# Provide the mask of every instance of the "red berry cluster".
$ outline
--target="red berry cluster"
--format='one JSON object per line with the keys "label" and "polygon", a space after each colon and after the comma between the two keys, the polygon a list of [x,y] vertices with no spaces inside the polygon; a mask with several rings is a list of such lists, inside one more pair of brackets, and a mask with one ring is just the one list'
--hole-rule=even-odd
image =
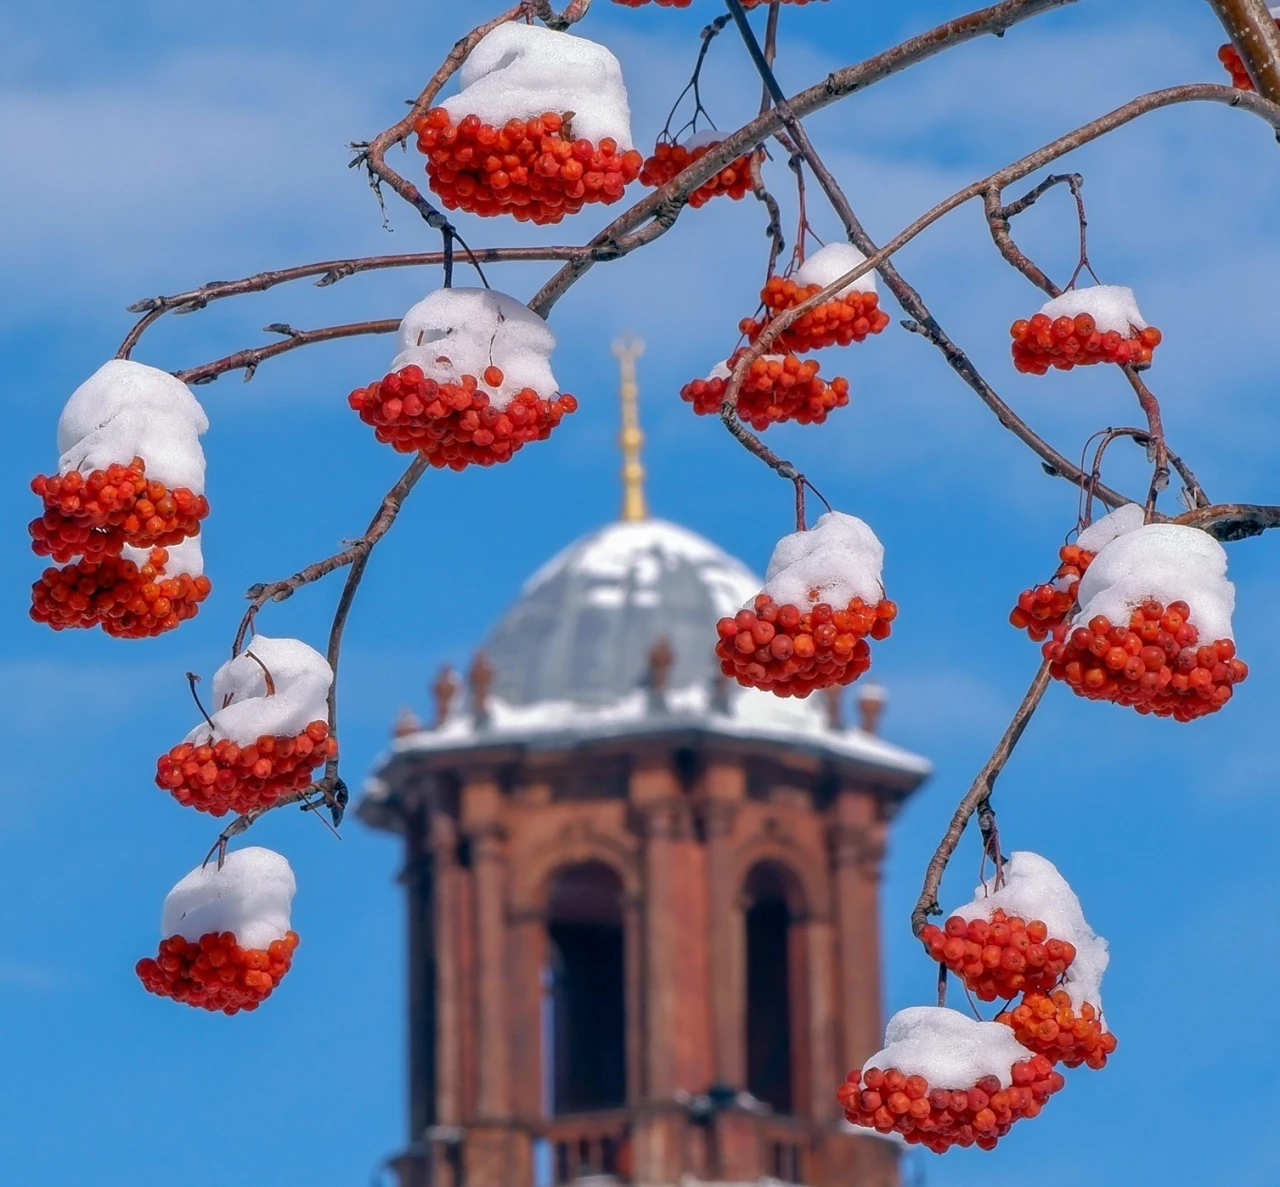
{"label": "red berry cluster", "polygon": [[1133,610],[1128,627],[1114,626],[1105,616],[1097,615],[1086,626],[1072,627],[1066,622],[1059,623],[1042,647],[1053,677],[1067,683],[1078,696],[1130,706],[1138,711],[1188,721],[1219,710],[1232,696],[1233,686],[1247,678],[1248,666],[1235,657],[1234,642],[1224,639],[1200,645],[1198,631],[1188,620],[1190,612],[1187,603],[1175,600],[1166,608],[1157,600],[1149,599]]}
{"label": "red berry cluster", "polygon": [[154,548],[142,566],[117,555],[92,560],[84,558],[60,568],[48,567],[32,588],[31,618],[56,630],[100,626],[110,636],[122,638],[154,637],[195,616],[201,603],[210,595],[211,583],[207,577],[181,574],[170,577],[163,574],[170,557],[164,548]]}
{"label": "red berry cluster", "polygon": [[[889,316],[878,308],[877,293],[851,292],[842,297],[832,298],[801,316],[776,338],[774,344],[780,350],[803,352],[831,346],[861,342],[870,334],[880,333],[890,322]],[[753,341],[768,324],[768,319],[794,307],[821,291],[823,286],[815,284],[803,286],[791,278],[775,275],[770,277],[761,292],[761,299],[766,308],[765,321],[745,317],[739,324],[740,330]]]}
{"label": "red berry cluster", "polygon": [[[815,360],[802,360],[793,354],[782,356],[762,356],[752,361],[739,389],[736,406],[739,417],[758,432],[771,424],[794,420],[802,424],[823,423],[831,409],[848,405],[849,380],[839,376],[828,382],[818,375],[819,363]],[[719,414],[728,382],[726,377],[693,380],[681,389],[681,398],[692,404],[697,415]],[[726,364],[731,371],[743,355],[739,350]]]}
{"label": "red berry cluster", "polygon": [[1019,1043],[1056,1063],[1061,1062],[1072,1069],[1084,1065],[1100,1070],[1117,1047],[1116,1037],[1104,1028],[1097,1011],[1090,1003],[1083,1003],[1078,1014],[1074,1009],[1070,995],[1062,989],[1051,993],[1027,992],[1016,1007],[998,1014],[995,1020],[1011,1027]]}
{"label": "red berry cluster", "polygon": [[763,592],[755,597],[754,610],[742,609],[734,616],[719,619],[716,651],[723,673],[744,686],[769,690],[779,696],[808,696],[813,690],[852,682],[869,669],[871,660],[867,636],[878,641],[888,637],[898,608],[888,599],[869,607],[859,598],[852,599],[844,609],[837,610],[827,603],[818,603],[806,612],[790,603],[779,606]]}
{"label": "red berry cluster", "polygon": [[[720,142],[714,141],[691,150],[681,145],[661,141],[656,145],[653,155],[646,159],[639,175],[641,184],[657,188],[664,185]],[[696,189],[688,198],[688,204],[697,209],[718,194],[726,194],[733,200],[741,199],[751,187],[750,169],[752,154],[746,153],[736,158]]]}
{"label": "red berry cluster", "polygon": [[145,462],[136,456],[129,465],[112,464],[105,470],[95,470],[86,475],[77,471],[51,476],[38,475],[31,483],[32,491],[42,498],[45,508],[42,518],[31,526],[34,550],[40,555],[53,555],[59,562],[92,552],[86,546],[90,540],[102,541],[102,548],[117,540],[137,546],[176,544],[199,531],[200,521],[209,514],[208,500],[186,488],[169,489],[162,483],[145,479]]}
{"label": "red berry cluster", "polygon": [[939,1154],[957,1145],[991,1150],[1018,1119],[1036,1117],[1051,1094],[1063,1088],[1065,1081],[1044,1055],[1036,1054],[1011,1066],[1012,1086],[1003,1088],[995,1076],[985,1076],[967,1090],[931,1089],[926,1078],[893,1069],[868,1068],[863,1074],[854,1069],[837,1093],[847,1121],[882,1133],[897,1132],[909,1143],[922,1145]]}
{"label": "red berry cluster", "polygon": [[1025,631],[1034,642],[1043,642],[1057,625],[1065,620],[1074,607],[1080,580],[1096,554],[1071,543],[1059,549],[1060,564],[1053,581],[1023,591],[1019,596],[1016,606],[1009,616],[1010,625]]}
{"label": "red berry cluster", "polygon": [[1013,363],[1018,372],[1043,375],[1052,367],[1062,370],[1105,362],[1142,367],[1150,364],[1153,352],[1162,340],[1162,333],[1151,325],[1126,338],[1117,331],[1099,332],[1094,318],[1088,313],[1077,314],[1074,318],[1063,316],[1053,319],[1042,312],[1029,319],[1019,319],[1011,325]]}
{"label": "red berry cluster", "polygon": [[1026,921],[996,908],[988,919],[967,920],[952,915],[941,928],[934,924],[926,925],[919,936],[932,958],[945,966],[982,1000],[1010,999],[1024,991],[1049,991],[1055,987],[1077,954],[1071,942],[1049,937],[1046,925],[1040,920]]}
{"label": "red berry cluster", "polygon": [[205,744],[180,743],[158,759],[155,783],[182,803],[220,818],[229,811],[239,814],[272,806],[286,794],[306,789],[312,782],[312,771],[338,754],[337,739],[330,736],[327,722],[317,720],[296,736],[261,735],[254,744],[242,747],[227,739]]}
{"label": "red berry cluster", "polygon": [[[412,364],[349,395],[349,403],[365,423],[374,427],[377,438],[402,453],[419,452],[433,467],[460,470],[471,464],[486,466],[506,461],[527,442],[546,439],[564,416],[578,409],[575,397],[565,393],[548,400],[527,388],[519,392],[503,410],[496,409],[473,375],[463,375],[459,383],[441,383],[426,377],[420,367]],[[484,371],[483,382],[494,389],[505,380],[501,369],[491,366]]]}
{"label": "red berry cluster", "polygon": [[[1244,91],[1254,91],[1254,86],[1249,76],[1242,60],[1232,44],[1228,43],[1221,46],[1217,53],[1218,59],[1230,74],[1233,87]],[[1280,30],[1280,19],[1276,19],[1276,25]]]}
{"label": "red berry cluster", "polygon": [[144,958],[137,963],[136,972],[148,992],[173,999],[191,1006],[233,1015],[241,1010],[252,1011],[271,994],[289,970],[300,937],[289,930],[283,938],[271,942],[267,949],[244,949],[237,944],[234,932],[207,933],[197,942],[188,941],[178,934],[161,940],[157,958]]}
{"label": "red berry cluster", "polygon": [[512,119],[498,129],[469,114],[455,125],[445,108],[434,108],[415,123],[418,150],[428,157],[426,168],[430,187],[447,207],[489,217],[509,212],[518,220],[550,225],[594,202],[613,203],[620,198],[626,185],[638,177],[644,158],[634,149],[620,153],[615,140],[605,137],[597,145],[583,138],[573,140],[566,117],[551,112],[529,120]]}

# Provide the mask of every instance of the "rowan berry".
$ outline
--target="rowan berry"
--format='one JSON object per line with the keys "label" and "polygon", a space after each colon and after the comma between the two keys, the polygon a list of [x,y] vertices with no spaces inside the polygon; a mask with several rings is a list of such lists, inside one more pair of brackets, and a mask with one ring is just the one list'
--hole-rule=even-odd
{"label": "rowan berry", "polygon": [[241,1010],[252,1011],[268,998],[289,970],[300,937],[288,930],[283,937],[272,942],[267,949],[247,949],[239,947],[233,932],[209,932],[193,942],[177,934],[161,940],[156,958],[144,958],[137,963],[135,970],[146,991],[192,1006],[233,1015]]}
{"label": "rowan berry", "polygon": [[[486,466],[506,461],[527,442],[546,439],[564,416],[577,410],[577,400],[569,393],[546,398],[525,387],[500,409],[472,375],[463,375],[458,382],[439,382],[426,376],[420,367],[412,364],[350,394],[349,403],[365,423],[374,427],[376,438],[401,453],[419,452],[433,467],[460,470],[471,464]],[[484,383],[499,388],[504,378],[500,369],[492,366],[484,370]]]}
{"label": "rowan berry", "polygon": [[1185,602],[1171,602],[1167,608],[1155,599],[1148,599],[1131,611],[1128,627],[1115,626],[1103,615],[1095,615],[1085,627],[1059,621],[1041,649],[1045,658],[1050,661],[1050,676],[1066,683],[1078,696],[1130,706],[1140,713],[1169,716],[1183,723],[1217,711],[1232,697],[1234,687],[1248,676],[1248,666],[1236,657],[1234,643],[1227,638],[1200,645],[1198,630],[1188,620],[1191,611]]}
{"label": "rowan berry", "polygon": [[226,738],[181,743],[157,760],[156,786],[169,792],[178,802],[219,818],[231,811],[238,814],[272,806],[287,795],[307,789],[313,782],[313,771],[338,755],[337,739],[330,735],[327,723],[317,719],[296,735],[262,735],[251,745],[241,746]]}
{"label": "rowan berry", "polygon": [[1066,619],[1074,608],[1080,580],[1096,554],[1075,545],[1065,545],[1059,550],[1060,566],[1051,581],[1023,591],[1009,617],[1010,624],[1020,630],[1025,630],[1033,641],[1043,642],[1053,628]]}
{"label": "rowan berry", "polygon": [[1019,319],[1011,325],[1013,363],[1018,372],[1043,375],[1052,367],[1060,370],[1106,362],[1144,367],[1151,363],[1153,352],[1162,340],[1162,333],[1152,325],[1141,329],[1130,326],[1130,335],[1126,337],[1115,331],[1100,332],[1092,315],[1085,313],[1052,319],[1046,313],[1038,313],[1029,319]]}
{"label": "rowan berry", "polygon": [[930,956],[950,970],[981,1000],[1011,999],[1023,991],[1048,991],[1054,988],[1075,959],[1076,950],[1070,942],[1049,936],[1047,926],[1041,921],[1007,915],[1002,908],[994,908],[987,919],[978,918],[969,920],[957,915],[949,917],[942,928],[928,923],[919,936]]}
{"label": "rowan berry", "polygon": [[[876,292],[853,291],[826,301],[804,314],[779,334],[774,343],[777,349],[801,353],[830,346],[864,341],[868,335],[881,333],[890,323],[890,316],[879,308]],[[740,329],[753,342],[769,324],[770,320],[822,291],[823,286],[815,284],[802,285],[790,277],[775,275],[769,278],[761,292],[761,300],[765,307],[763,319],[745,318],[739,324]]]}
{"label": "rowan berry", "polygon": [[[662,186],[718,145],[719,140],[712,140],[691,148],[671,142],[658,141],[652,155],[646,159],[639,175],[640,184],[656,188]],[[733,200],[741,199],[751,187],[751,166],[753,157],[760,155],[756,153],[745,153],[734,159],[690,194],[687,200],[690,207],[699,208],[717,194],[725,194]]]}
{"label": "rowan berry", "polygon": [[[818,376],[819,365],[816,360],[802,360],[793,354],[761,356],[751,361],[738,392],[736,407],[739,417],[758,432],[771,424],[792,421],[802,424],[821,424],[832,409],[848,405],[850,384],[843,376],[827,381]],[[739,350],[706,379],[693,380],[681,389],[681,398],[692,404],[697,415],[719,414],[732,369],[743,356]]]}
{"label": "rowan berry", "polygon": [[1019,1119],[1037,1116],[1048,1098],[1064,1086],[1065,1080],[1044,1054],[1036,1053],[1010,1067],[1011,1086],[1003,1087],[999,1078],[988,1074],[966,1089],[954,1090],[931,1087],[923,1075],[908,1076],[896,1069],[868,1068],[864,1073],[852,1070],[836,1094],[848,1122],[883,1133],[897,1132],[908,1144],[922,1145],[938,1154],[956,1146],[992,1149]]}
{"label": "rowan berry", "polygon": [[426,170],[430,187],[447,209],[461,209],[484,217],[508,213],[518,220],[544,224],[556,223],[590,203],[610,204],[621,198],[625,186],[638,177],[643,163],[642,155],[634,149],[621,151],[615,140],[606,136],[597,143],[572,137],[572,117],[550,112],[529,120],[511,119],[498,129],[469,114],[455,124],[444,107],[435,107],[415,122],[417,148],[427,157]]}
{"label": "rowan berry", "polygon": [[[777,605],[769,595],[761,593],[756,597],[752,608],[718,620],[716,652],[723,672],[745,687],[763,688],[779,696],[807,697],[815,689],[852,683],[871,667],[869,639],[887,639],[898,608],[888,599],[871,606],[858,597],[839,610],[821,602],[806,610],[792,604]],[[770,632],[759,632],[760,625],[768,626]]]}
{"label": "rowan berry", "polygon": [[1118,1044],[1115,1036],[1105,1029],[1097,1009],[1086,1001],[1077,1009],[1065,989],[1051,993],[1027,991],[1017,1006],[999,1013],[995,1020],[1011,1027],[1019,1043],[1054,1062],[1061,1062],[1071,1069],[1083,1065],[1096,1069],[1102,1068]]}

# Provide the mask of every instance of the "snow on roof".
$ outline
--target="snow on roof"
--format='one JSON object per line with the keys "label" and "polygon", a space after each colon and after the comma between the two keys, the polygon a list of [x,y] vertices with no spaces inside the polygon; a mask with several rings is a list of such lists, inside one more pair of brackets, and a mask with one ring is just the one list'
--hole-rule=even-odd
{"label": "snow on roof", "polygon": [[[661,519],[610,524],[565,548],[527,579],[517,600],[492,631],[484,647],[495,669],[494,689],[486,704],[487,720],[479,727],[468,707],[459,708],[438,728],[411,732],[397,739],[376,770],[402,754],[459,751],[506,745],[548,746],[688,729],[708,731],[718,736],[785,745],[903,775],[913,785],[932,770],[929,761],[862,731],[831,729],[822,697],[784,698],[731,684],[721,695],[716,694],[715,621],[751,602],[763,581],[741,562],[695,532]],[[676,658],[661,705],[655,705],[645,681],[648,650],[665,635]],[[374,800],[386,797],[386,788],[376,771],[365,791]]]}
{"label": "snow on roof", "polygon": [[730,693],[728,713],[714,707],[709,689],[696,686],[667,693],[665,710],[654,711],[646,690],[638,690],[606,706],[585,706],[562,700],[515,706],[495,697],[487,704],[488,720],[478,727],[471,712],[455,712],[442,726],[408,734],[394,740],[391,755],[459,750],[507,744],[550,742],[568,739],[579,741],[647,732],[664,732],[686,728],[706,728],[721,736],[794,745],[922,778],[931,772],[932,764],[923,758],[858,729],[831,730],[818,704],[779,698],[755,689],[736,689]]}
{"label": "snow on roof", "polygon": [[641,521],[615,523],[578,540],[550,559],[525,582],[520,593],[525,597],[562,572],[574,572],[596,579],[600,584],[621,582],[629,578],[641,586],[656,586],[663,570],[684,562],[694,566],[716,602],[720,615],[734,614],[759,591],[762,582],[748,567],[703,537],[679,525],[659,518]]}

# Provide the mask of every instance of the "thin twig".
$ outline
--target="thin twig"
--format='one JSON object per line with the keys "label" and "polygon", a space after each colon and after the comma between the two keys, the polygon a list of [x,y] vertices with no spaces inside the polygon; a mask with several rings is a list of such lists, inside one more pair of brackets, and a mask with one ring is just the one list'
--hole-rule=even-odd
{"label": "thin twig", "polygon": [[393,318],[300,331],[285,326],[275,332],[288,331],[282,340],[264,346],[244,349],[219,359],[174,373],[185,384],[200,385],[212,382],[225,373],[241,369],[245,370],[244,381],[248,382],[263,361],[289,351],[316,343],[363,335],[393,333],[399,329],[401,319]]}
{"label": "thin twig", "polygon": [[251,602],[241,621],[232,646],[233,657],[240,653],[246,635],[260,609],[269,601],[283,602],[299,590],[338,569],[352,564],[369,553],[373,547],[392,526],[407,496],[428,468],[427,460],[418,456],[384,497],[365,534],[334,555],[313,563],[286,579],[252,586],[245,595]]}
{"label": "thin twig", "polygon": [[1040,702],[1049,682],[1049,661],[1045,660],[1038,670],[1029,688],[995,750],[979,772],[969,790],[957,806],[946,832],[929,862],[922,890],[911,916],[912,932],[919,937],[930,915],[942,914],[937,897],[943,874],[970,818],[982,803],[989,798],[999,775],[1011,756],[1027,724]]}
{"label": "thin twig", "polygon": [[216,728],[210,716],[203,705],[197,691],[196,686],[201,679],[199,675],[193,672],[187,671],[186,676],[192,696],[202,716],[212,731]]}

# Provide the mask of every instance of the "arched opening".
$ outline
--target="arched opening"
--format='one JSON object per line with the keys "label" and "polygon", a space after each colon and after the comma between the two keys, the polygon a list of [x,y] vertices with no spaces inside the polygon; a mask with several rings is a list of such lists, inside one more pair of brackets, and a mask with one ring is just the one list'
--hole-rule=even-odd
{"label": "arched opening", "polygon": [[802,896],[794,875],[780,864],[766,861],[753,865],[745,881],[747,1091],[778,1113],[790,1114],[796,1106],[795,1079],[796,1056],[800,1038],[796,1022],[803,1005],[799,999],[793,930]]}
{"label": "arched opening", "polygon": [[544,1000],[542,1019],[546,1108],[553,1115],[621,1107],[626,1101],[626,1056],[623,886],[617,873],[605,863],[593,861],[564,867],[555,874],[549,888],[546,919],[548,961],[543,980]]}

